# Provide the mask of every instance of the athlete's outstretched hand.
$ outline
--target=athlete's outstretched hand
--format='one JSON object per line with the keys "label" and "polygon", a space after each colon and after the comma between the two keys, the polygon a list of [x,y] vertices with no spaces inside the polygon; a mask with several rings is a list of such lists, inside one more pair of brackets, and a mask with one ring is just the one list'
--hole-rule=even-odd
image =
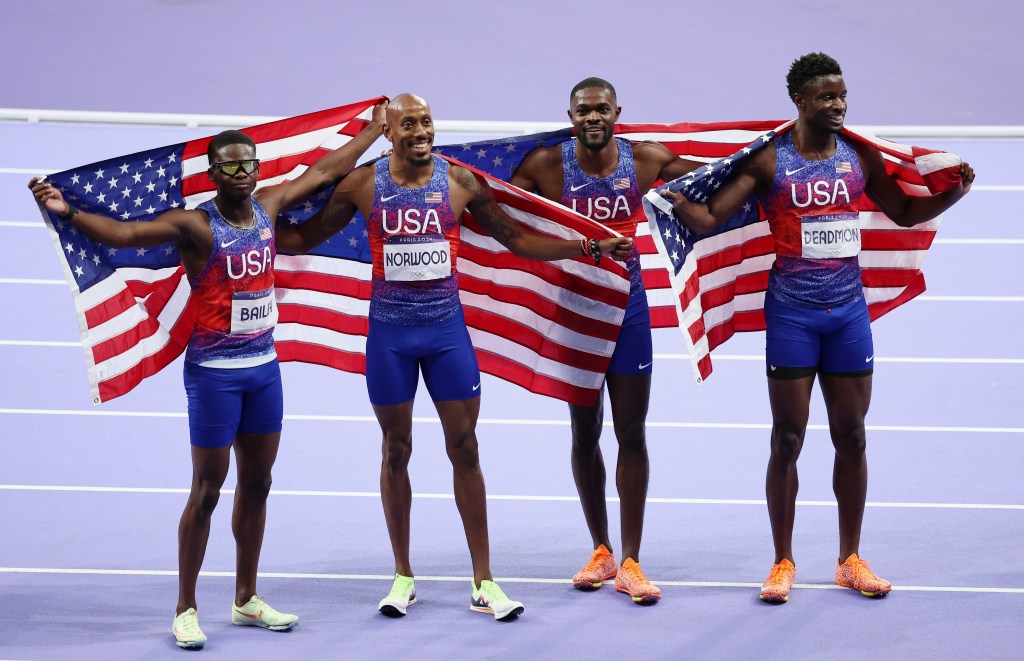
{"label": "athlete's outstretched hand", "polygon": [[48,211],[60,215],[68,213],[69,207],[65,201],[60,191],[43,177],[37,176],[30,180],[28,186],[32,191],[37,201],[43,204]]}
{"label": "athlete's outstretched hand", "polygon": [[617,237],[613,238],[605,239],[599,242],[601,254],[610,256],[614,259],[620,261],[625,261],[632,250],[633,246],[633,239],[628,237]]}
{"label": "athlete's outstretched hand", "polygon": [[959,169],[959,172],[961,176],[961,182],[962,194],[966,194],[970,189],[973,183],[975,176],[973,168],[967,162],[962,162]]}

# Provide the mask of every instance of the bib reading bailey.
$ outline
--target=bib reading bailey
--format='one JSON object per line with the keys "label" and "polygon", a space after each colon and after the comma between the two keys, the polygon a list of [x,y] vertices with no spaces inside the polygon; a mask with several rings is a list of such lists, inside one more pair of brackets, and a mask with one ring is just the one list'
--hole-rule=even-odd
{"label": "bib reading bailey", "polygon": [[276,255],[272,222],[260,204],[252,199],[254,221],[253,228],[239,229],[231,225],[221,216],[212,199],[197,207],[209,215],[213,241],[211,254],[206,267],[190,280],[196,323],[184,360],[209,367],[251,367],[269,362],[275,358],[273,332],[278,316],[274,292],[274,262]]}

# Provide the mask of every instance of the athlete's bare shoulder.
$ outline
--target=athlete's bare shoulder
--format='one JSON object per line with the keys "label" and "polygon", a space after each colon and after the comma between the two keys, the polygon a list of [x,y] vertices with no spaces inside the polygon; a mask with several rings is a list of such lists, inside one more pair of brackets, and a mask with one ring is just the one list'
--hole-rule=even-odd
{"label": "athlete's bare shoulder", "polygon": [[560,144],[551,146],[541,146],[534,149],[524,158],[517,168],[510,181],[514,185],[530,191],[539,191],[543,196],[551,198],[555,195],[561,193],[563,172],[562,149]]}

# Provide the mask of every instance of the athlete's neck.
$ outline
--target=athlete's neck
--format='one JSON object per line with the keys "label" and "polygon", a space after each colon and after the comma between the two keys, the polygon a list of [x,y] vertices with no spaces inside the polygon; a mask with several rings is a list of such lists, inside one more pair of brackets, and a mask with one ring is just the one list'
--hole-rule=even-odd
{"label": "athlete's neck", "polygon": [[811,161],[828,159],[836,154],[836,133],[815,127],[798,119],[791,132],[794,149],[803,159]]}
{"label": "athlete's neck", "polygon": [[430,181],[433,175],[435,165],[432,153],[430,160],[422,164],[414,163],[404,159],[399,160],[392,156],[389,160],[388,167],[391,178],[396,185],[407,188],[420,188],[426,186]]}
{"label": "athlete's neck", "polygon": [[613,138],[604,147],[596,151],[586,148],[577,140],[575,146],[576,158],[582,170],[587,174],[596,178],[604,178],[610,176],[618,168],[619,152],[617,141]]}
{"label": "athlete's neck", "polygon": [[247,198],[240,202],[232,202],[217,196],[213,200],[215,207],[220,215],[228,224],[237,229],[243,230],[252,229],[255,225],[255,212],[251,197]]}

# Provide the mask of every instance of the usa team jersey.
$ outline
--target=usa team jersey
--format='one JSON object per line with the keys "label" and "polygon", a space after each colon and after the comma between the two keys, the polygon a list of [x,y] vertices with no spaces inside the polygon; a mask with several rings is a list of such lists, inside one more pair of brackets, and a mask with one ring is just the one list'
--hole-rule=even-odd
{"label": "usa team jersey", "polygon": [[459,223],[450,204],[448,173],[448,162],[435,155],[433,175],[427,185],[421,188],[408,188],[397,185],[391,178],[389,170],[390,156],[378,160],[375,165],[375,197],[371,216],[367,223],[372,259],[372,282],[369,317],[393,324],[418,325],[438,322],[453,316],[460,308],[456,262],[459,244]]}
{"label": "usa team jersey", "polygon": [[[627,237],[635,237],[637,224],[647,222],[642,203],[642,195],[637,183],[636,172],[631,143],[626,139],[615,138],[619,154],[616,170],[608,177],[596,178],[583,171],[576,157],[576,140],[569,140],[562,143],[563,185],[561,203],[580,214],[602,223]],[[631,278],[631,296],[643,289],[639,251],[634,247],[626,262]]]}
{"label": "usa team jersey", "polygon": [[856,150],[843,136],[836,135],[836,153],[830,158],[818,161],[806,161],[795,150],[790,131],[775,139],[777,155],[776,173],[772,186],[762,203],[775,243],[776,258],[769,277],[769,290],[781,298],[800,305],[822,308],[848,303],[864,296],[858,256],[861,248],[859,217],[855,202],[864,193],[865,183]]}
{"label": "usa team jersey", "polygon": [[276,357],[273,335],[278,316],[274,292],[274,262],[276,255],[273,225],[262,206],[253,199],[254,228],[241,230],[227,224],[212,199],[197,207],[209,216],[213,240],[211,255],[205,268],[189,281],[196,323],[186,351],[185,361],[209,367],[250,367],[268,362]]}

